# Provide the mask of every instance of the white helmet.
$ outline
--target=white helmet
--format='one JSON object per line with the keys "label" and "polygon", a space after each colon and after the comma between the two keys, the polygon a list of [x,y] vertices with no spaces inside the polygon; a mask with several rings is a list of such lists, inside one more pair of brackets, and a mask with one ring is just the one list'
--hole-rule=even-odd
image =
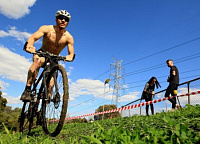
{"label": "white helmet", "polygon": [[68,20],[71,20],[71,16],[70,13],[65,10],[58,10],[55,15],[56,17],[61,15],[66,17],[70,19]]}

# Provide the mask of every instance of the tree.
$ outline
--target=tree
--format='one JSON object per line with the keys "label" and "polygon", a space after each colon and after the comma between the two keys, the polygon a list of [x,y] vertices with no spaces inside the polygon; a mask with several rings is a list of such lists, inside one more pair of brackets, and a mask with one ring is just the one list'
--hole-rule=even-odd
{"label": "tree", "polygon": [[2,92],[0,90],[0,111],[4,111],[5,108],[7,103],[7,99],[2,97]]}
{"label": "tree", "polygon": [[[122,115],[118,112],[115,112],[111,113],[104,113],[104,119],[107,119],[119,117]],[[116,105],[104,105],[104,111],[110,110],[117,109]],[[103,110],[103,106],[99,106],[99,109],[98,107],[97,112],[102,112]],[[102,115],[98,115],[98,119],[101,120],[102,119]]]}
{"label": "tree", "polygon": [[18,125],[18,120],[21,110],[20,108],[16,108],[13,110],[12,111],[12,107],[8,106],[6,106],[4,111],[0,111],[0,132],[4,131],[4,129],[2,123],[4,123],[9,130],[11,129],[15,131],[18,131],[19,126]]}
{"label": "tree", "polygon": [[20,108],[16,108],[13,110],[12,111],[12,107],[6,106],[7,102],[7,99],[2,97],[2,91],[0,91],[0,132],[4,132],[5,131],[3,126],[2,124],[4,123],[6,127],[10,130],[11,129],[15,131],[18,131],[19,126],[18,125],[18,118],[20,114],[21,110]]}

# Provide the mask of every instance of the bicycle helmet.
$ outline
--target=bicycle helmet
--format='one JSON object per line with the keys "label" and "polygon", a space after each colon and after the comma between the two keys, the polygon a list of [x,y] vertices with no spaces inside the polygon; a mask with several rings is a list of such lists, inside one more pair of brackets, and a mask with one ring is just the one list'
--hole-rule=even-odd
{"label": "bicycle helmet", "polygon": [[70,13],[65,10],[58,10],[55,15],[57,17],[61,15],[62,16],[64,16],[70,19],[68,20],[71,20],[71,16]]}

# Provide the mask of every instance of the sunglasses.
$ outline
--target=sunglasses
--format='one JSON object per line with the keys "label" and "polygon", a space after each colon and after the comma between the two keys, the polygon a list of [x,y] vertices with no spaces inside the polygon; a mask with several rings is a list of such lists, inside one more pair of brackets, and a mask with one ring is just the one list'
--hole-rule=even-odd
{"label": "sunglasses", "polygon": [[55,18],[62,20],[63,20],[64,18],[65,22],[69,22],[69,18],[61,15],[59,16],[58,16]]}

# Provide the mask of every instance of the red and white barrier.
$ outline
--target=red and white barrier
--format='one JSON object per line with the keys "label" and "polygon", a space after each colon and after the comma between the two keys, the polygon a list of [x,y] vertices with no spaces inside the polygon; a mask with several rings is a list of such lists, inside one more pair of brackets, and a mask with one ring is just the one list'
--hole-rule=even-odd
{"label": "red and white barrier", "polygon": [[117,111],[127,110],[135,108],[142,106],[145,106],[150,104],[159,102],[171,99],[171,98],[178,97],[187,96],[191,95],[200,94],[200,91],[196,91],[196,92],[187,93],[182,95],[169,97],[164,98],[150,101],[137,104],[129,106],[127,106],[120,108],[106,111],[102,112],[95,113],[83,115],[81,116],[77,116],[71,117],[64,119],[67,120],[76,119],[89,116],[98,115],[106,113],[119,112]]}

